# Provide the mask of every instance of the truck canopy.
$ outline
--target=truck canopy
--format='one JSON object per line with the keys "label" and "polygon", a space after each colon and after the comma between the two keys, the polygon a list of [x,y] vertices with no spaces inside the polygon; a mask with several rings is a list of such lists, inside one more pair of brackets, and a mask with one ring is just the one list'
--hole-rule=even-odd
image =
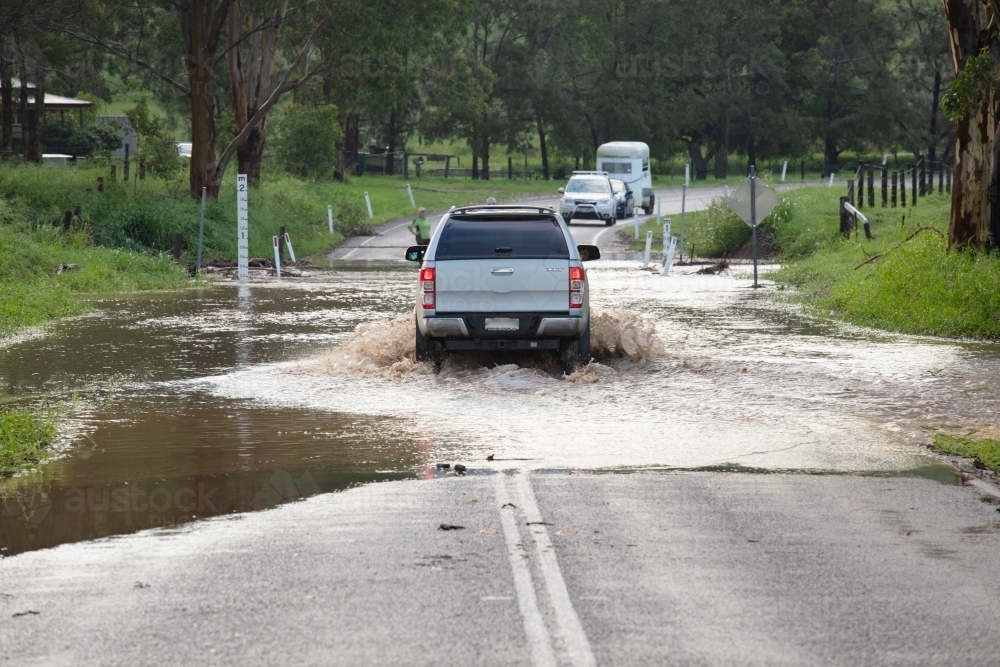
{"label": "truck canopy", "polygon": [[650,154],[648,145],[642,142],[611,142],[601,145],[597,150],[596,157],[624,158],[635,159],[648,159]]}

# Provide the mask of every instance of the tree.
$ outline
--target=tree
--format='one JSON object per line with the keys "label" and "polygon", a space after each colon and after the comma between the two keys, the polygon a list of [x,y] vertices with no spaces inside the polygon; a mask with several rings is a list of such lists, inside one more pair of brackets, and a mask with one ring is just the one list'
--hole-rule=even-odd
{"label": "tree", "polygon": [[956,141],[949,238],[950,247],[980,249],[995,246],[1000,240],[1000,206],[994,200],[997,186],[997,123],[1000,118],[1000,96],[997,84],[1000,74],[997,57],[1000,52],[1000,13],[994,0],[944,0],[945,12],[948,20],[950,41],[956,78],[945,100],[947,114],[956,124]]}

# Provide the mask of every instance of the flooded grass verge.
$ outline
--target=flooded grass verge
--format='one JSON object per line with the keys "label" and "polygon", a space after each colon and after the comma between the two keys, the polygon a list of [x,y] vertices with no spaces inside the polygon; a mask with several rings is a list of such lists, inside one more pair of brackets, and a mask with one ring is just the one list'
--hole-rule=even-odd
{"label": "flooded grass verge", "polygon": [[989,438],[978,438],[941,434],[935,434],[930,448],[940,453],[972,459],[974,467],[982,469],[990,469],[996,472],[1000,472],[1000,440]]}
{"label": "flooded grass verge", "polygon": [[842,188],[810,188],[785,194],[791,214],[776,223],[774,237],[782,249],[782,269],[773,277],[781,283],[796,286],[799,297],[818,313],[827,314],[857,325],[903,333],[992,340],[1000,340],[1000,294],[995,287],[1000,281],[1000,256],[947,250],[950,196],[937,193],[921,198],[916,207],[862,209],[870,220],[873,239],[867,240],[863,232],[844,238],[839,233],[838,203]]}
{"label": "flooded grass verge", "polygon": [[56,425],[47,413],[39,409],[23,408],[9,408],[0,411],[0,478],[8,477],[42,461],[47,457],[56,435]]}

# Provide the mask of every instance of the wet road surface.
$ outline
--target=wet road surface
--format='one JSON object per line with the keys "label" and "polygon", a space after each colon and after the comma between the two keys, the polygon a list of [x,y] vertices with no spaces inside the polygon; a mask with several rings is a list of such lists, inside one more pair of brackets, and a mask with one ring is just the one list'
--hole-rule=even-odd
{"label": "wet road surface", "polygon": [[[638,270],[637,262],[607,261],[587,265],[594,295],[596,364],[565,379],[549,357],[452,356],[438,375],[411,361],[413,267],[373,260],[300,279],[103,302],[98,313],[63,323],[0,348],[0,379],[6,395],[71,400],[62,410],[65,456],[3,484],[0,544],[0,658],[12,664],[146,663],[587,665],[592,664],[991,664],[1000,618],[996,579],[1000,516],[993,488],[958,476],[924,448],[931,427],[984,425],[1000,413],[1000,355],[997,347],[882,334],[814,320],[770,290],[751,291],[747,275],[700,276],[687,267],[666,279]],[[444,462],[469,466],[465,478],[436,466]]]}

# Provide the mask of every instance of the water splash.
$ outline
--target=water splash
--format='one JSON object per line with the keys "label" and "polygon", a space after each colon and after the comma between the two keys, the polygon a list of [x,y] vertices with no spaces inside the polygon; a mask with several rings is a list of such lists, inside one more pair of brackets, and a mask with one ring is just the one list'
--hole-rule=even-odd
{"label": "water splash", "polygon": [[[409,314],[392,319],[378,320],[361,324],[335,347],[318,359],[320,370],[331,375],[376,375],[388,378],[431,373],[431,366],[415,361],[414,321]],[[605,362],[623,361],[643,363],[666,354],[665,347],[657,335],[654,322],[634,312],[619,310],[593,311],[591,315],[591,354],[596,361]],[[483,352],[449,354],[439,371],[442,378],[460,378],[487,368],[525,369],[556,377],[562,375],[555,355],[543,353],[506,355]],[[600,364],[592,363],[565,378],[570,382],[587,384],[598,381]]]}

